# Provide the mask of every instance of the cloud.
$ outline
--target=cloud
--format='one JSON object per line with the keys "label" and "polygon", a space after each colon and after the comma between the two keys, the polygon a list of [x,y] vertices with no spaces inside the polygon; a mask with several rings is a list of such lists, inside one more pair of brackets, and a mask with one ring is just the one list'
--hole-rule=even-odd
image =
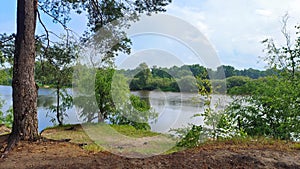
{"label": "cloud", "polygon": [[119,62],[117,64],[118,69],[132,69],[138,67],[140,63],[145,63],[150,67],[156,66],[161,67],[171,67],[175,65],[180,66],[184,64],[179,58],[166,51],[155,49],[150,49],[148,50],[144,50],[136,52],[129,56],[125,56],[125,58],[121,61],[120,59]]}
{"label": "cloud", "polygon": [[272,15],[272,12],[268,10],[260,9],[259,9],[255,10],[255,12],[256,14],[268,17]]}
{"label": "cloud", "polygon": [[[182,2],[178,0],[174,0],[172,5],[169,6],[167,13],[177,16],[196,26],[210,41],[217,51],[222,63],[227,64],[236,64],[233,66],[240,67],[241,64],[246,68],[251,67],[258,68],[262,68],[266,65],[256,63],[260,60],[258,56],[263,56],[262,50],[264,46],[259,42],[268,37],[272,37],[282,43],[283,39],[280,30],[282,25],[281,20],[283,15],[288,11],[290,18],[288,25],[289,32],[292,34],[296,31],[293,28],[300,20],[297,16],[300,16],[300,0],[288,0],[284,1],[280,0],[265,1],[259,0],[230,0],[226,1],[222,0],[214,0],[198,1],[194,0]],[[245,64],[245,57],[247,60],[248,65]]]}

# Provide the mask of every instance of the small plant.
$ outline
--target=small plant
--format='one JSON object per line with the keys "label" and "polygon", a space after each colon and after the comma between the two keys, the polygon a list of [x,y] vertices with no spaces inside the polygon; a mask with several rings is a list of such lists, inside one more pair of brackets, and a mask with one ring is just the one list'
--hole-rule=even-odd
{"label": "small plant", "polygon": [[0,100],[0,124],[4,124],[5,126],[10,128],[12,127],[13,119],[13,111],[12,107],[8,110],[7,110],[5,114],[2,110],[1,112],[1,110],[5,102],[2,100]]}
{"label": "small plant", "polygon": [[[182,139],[176,144],[178,147],[184,147],[189,148],[193,147],[198,146],[201,141],[201,137],[203,130],[202,126],[192,125],[192,126],[183,137],[181,135]],[[184,130],[177,130],[179,132],[181,132]],[[173,130],[173,131],[177,131],[175,130]]]}

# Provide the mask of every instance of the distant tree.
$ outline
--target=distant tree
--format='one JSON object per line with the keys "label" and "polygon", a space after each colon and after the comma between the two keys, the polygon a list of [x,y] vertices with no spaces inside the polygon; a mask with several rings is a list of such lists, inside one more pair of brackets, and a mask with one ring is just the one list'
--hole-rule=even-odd
{"label": "distant tree", "polygon": [[136,86],[136,87],[138,90],[142,90],[147,89],[149,83],[151,78],[152,78],[152,75],[150,69],[146,63],[142,63],[136,68],[138,71],[138,72],[134,77],[134,81],[132,81],[131,87]]}
{"label": "distant tree", "polygon": [[179,85],[180,92],[198,92],[197,80],[196,79],[194,76],[186,76],[182,78],[178,81],[178,87]]}
{"label": "distant tree", "polygon": [[208,78],[208,74],[206,68],[202,66],[201,66],[198,64],[193,64],[195,65],[190,65],[189,67],[190,69],[193,74],[193,76],[198,77],[204,78],[202,79]]}
{"label": "distant tree", "polygon": [[231,93],[234,87],[240,87],[246,84],[246,83],[250,82],[251,79],[249,77],[241,76],[231,76],[233,77],[226,78],[226,86],[229,94],[230,93]]}
{"label": "distant tree", "polygon": [[233,76],[235,75],[235,71],[234,67],[226,65],[222,65],[222,66],[217,67],[217,69],[215,73],[214,78],[218,79],[222,79]]}
{"label": "distant tree", "polygon": [[172,77],[166,70],[162,68],[158,68],[157,66],[153,66],[151,69],[152,76],[155,78],[157,77],[162,78],[172,78]]}

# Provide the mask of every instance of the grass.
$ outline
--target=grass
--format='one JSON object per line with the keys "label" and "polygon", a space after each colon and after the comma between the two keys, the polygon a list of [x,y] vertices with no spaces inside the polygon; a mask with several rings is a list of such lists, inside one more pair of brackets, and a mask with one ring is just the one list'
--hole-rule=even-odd
{"label": "grass", "polygon": [[300,150],[300,143],[290,141],[274,139],[273,138],[261,137],[233,137],[235,138],[221,139],[213,140],[204,142],[199,145],[196,149],[198,148],[200,149],[205,147],[206,148],[218,149],[221,148],[226,148],[234,150],[235,149],[269,149],[283,151],[287,151]]}
{"label": "grass", "polygon": [[300,150],[300,143],[295,143],[293,147],[294,149],[299,150]]}
{"label": "grass", "polygon": [[62,126],[50,127],[46,129],[42,132],[42,136],[49,139],[59,140],[66,139],[70,139],[70,142],[83,145],[84,149],[89,151],[96,152],[107,150],[113,152],[120,153],[124,152],[127,153],[140,153],[145,155],[161,153],[166,150],[170,149],[172,144],[175,145],[175,142],[170,136],[145,130],[136,130],[133,126],[125,125],[118,125],[96,124],[86,124],[82,125],[79,124],[75,125],[66,125]]}
{"label": "grass", "polygon": [[[146,155],[157,154],[168,154],[184,150],[187,148],[175,146],[176,140],[170,136],[145,130],[137,130],[133,127],[128,125],[117,125],[95,124],[86,124],[82,125],[78,124],[79,125],[69,125],[47,128],[41,135],[47,138],[57,140],[66,139],[71,139],[70,142],[84,145],[83,148],[88,151],[94,152],[98,152],[106,150],[117,153],[138,153]],[[202,143],[189,151],[198,151],[201,149],[209,150],[218,149],[229,149],[233,150],[238,149],[270,149],[284,151],[300,150],[300,143],[291,142],[263,137],[233,137],[235,138],[225,139],[209,140]]]}
{"label": "grass", "polygon": [[159,135],[159,133],[156,133],[151,131],[145,130],[138,130],[133,127],[134,126],[126,125],[110,125],[113,129],[122,134],[127,136],[136,138],[147,137],[151,137]]}

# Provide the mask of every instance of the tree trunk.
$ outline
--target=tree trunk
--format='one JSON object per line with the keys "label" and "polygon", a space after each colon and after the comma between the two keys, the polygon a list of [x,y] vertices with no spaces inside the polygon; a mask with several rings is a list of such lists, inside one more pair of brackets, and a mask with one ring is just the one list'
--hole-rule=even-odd
{"label": "tree trunk", "polygon": [[103,123],[104,121],[104,116],[101,110],[98,112],[98,123]]}
{"label": "tree trunk", "polygon": [[8,151],[20,140],[24,140],[33,141],[37,139],[39,135],[38,132],[37,107],[37,91],[38,89],[34,77],[35,53],[35,34],[36,24],[37,4],[37,0],[18,0],[17,11],[17,31],[15,43],[14,63],[13,68],[13,79],[12,83],[13,91],[13,110],[14,118],[12,132],[9,138],[8,147],[7,146]]}
{"label": "tree trunk", "polygon": [[62,116],[63,116],[61,111],[60,113],[60,85],[59,87],[60,83],[58,81],[57,90],[57,94],[56,92],[57,100],[56,111],[57,115],[56,113],[57,120],[59,124],[59,126],[62,126],[63,122]]}

